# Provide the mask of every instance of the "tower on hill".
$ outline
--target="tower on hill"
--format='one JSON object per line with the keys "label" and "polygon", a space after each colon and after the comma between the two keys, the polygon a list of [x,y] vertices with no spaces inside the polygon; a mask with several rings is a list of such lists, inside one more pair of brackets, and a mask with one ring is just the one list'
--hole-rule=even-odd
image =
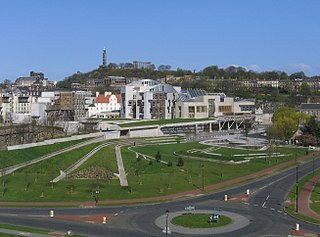
{"label": "tower on hill", "polygon": [[107,66],[107,54],[106,49],[105,47],[103,51],[102,66],[105,67]]}

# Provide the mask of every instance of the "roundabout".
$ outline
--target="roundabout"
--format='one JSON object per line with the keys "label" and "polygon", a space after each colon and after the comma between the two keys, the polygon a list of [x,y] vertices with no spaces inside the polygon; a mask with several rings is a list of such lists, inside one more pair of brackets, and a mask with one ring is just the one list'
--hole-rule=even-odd
{"label": "roundabout", "polygon": [[[184,211],[180,211],[169,213],[166,215],[159,216],[155,221],[156,226],[157,226],[165,231],[166,223],[168,223],[168,230],[175,233],[195,235],[201,235],[220,234],[235,231],[243,228],[250,224],[250,222],[248,218],[242,215],[236,213],[224,211],[208,210],[193,210],[192,214],[188,214]],[[174,219],[183,216],[199,215],[200,218],[200,214],[214,215],[219,215],[222,217],[226,217],[226,219],[230,219],[229,223],[219,226],[213,226],[213,224],[211,228],[208,223],[209,218],[205,221],[204,226],[208,225],[207,227],[202,228],[186,227],[179,225],[172,224]],[[165,219],[168,218],[168,220]]]}

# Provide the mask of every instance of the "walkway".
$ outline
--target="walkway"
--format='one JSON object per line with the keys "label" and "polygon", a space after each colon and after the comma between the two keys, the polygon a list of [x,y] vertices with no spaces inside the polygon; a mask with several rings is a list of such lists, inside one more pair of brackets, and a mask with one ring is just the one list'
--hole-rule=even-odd
{"label": "walkway", "polygon": [[313,211],[309,206],[312,192],[316,184],[320,182],[320,174],[318,174],[311,179],[304,185],[302,190],[299,196],[299,201],[298,199],[299,205],[299,213],[312,218],[316,220],[320,221],[320,215]]}
{"label": "walkway", "polygon": [[124,168],[124,167],[121,154],[121,147],[120,145],[116,145],[115,147],[117,163],[119,174],[116,176],[118,176],[120,181],[120,185],[123,187],[124,186],[128,186],[128,183],[126,175]]}
{"label": "walkway", "polygon": [[[170,231],[177,233],[185,234],[200,235],[211,235],[218,234],[235,231],[244,227],[250,224],[249,219],[241,215],[231,212],[211,210],[196,210],[191,212],[194,214],[217,214],[231,218],[232,222],[228,225],[214,228],[188,228],[172,224],[171,222],[174,217],[182,215],[186,213],[186,211],[181,211],[169,213],[168,220],[168,224]],[[155,220],[155,224],[160,228],[164,230],[165,229],[166,215],[162,215]]]}

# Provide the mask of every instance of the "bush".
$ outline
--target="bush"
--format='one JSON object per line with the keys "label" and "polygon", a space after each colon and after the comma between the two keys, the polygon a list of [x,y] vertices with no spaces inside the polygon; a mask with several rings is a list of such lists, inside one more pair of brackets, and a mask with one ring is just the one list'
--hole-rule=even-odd
{"label": "bush", "polygon": [[179,156],[177,166],[181,167],[184,166],[184,162],[182,158],[180,157]]}
{"label": "bush", "polygon": [[158,163],[161,159],[161,155],[160,151],[158,151],[155,157],[155,158]]}
{"label": "bush", "polygon": [[172,165],[172,162],[170,160],[167,165],[169,167],[173,166]]}

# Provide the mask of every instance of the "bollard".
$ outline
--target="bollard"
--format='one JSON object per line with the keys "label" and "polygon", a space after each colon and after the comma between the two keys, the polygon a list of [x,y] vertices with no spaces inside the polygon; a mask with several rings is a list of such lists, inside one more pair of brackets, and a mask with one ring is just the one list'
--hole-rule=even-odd
{"label": "bollard", "polygon": [[296,225],[295,230],[298,231],[299,231],[299,224],[297,222]]}
{"label": "bollard", "polygon": [[246,191],[246,195],[250,195],[250,189],[247,189]]}
{"label": "bollard", "polygon": [[50,215],[49,213],[50,218],[53,218],[54,216],[54,210],[50,210]]}
{"label": "bollard", "polygon": [[107,223],[107,217],[103,217],[103,219],[102,223],[105,224]]}
{"label": "bollard", "polygon": [[72,236],[73,234],[71,230],[68,230],[67,233],[68,236]]}
{"label": "bollard", "polygon": [[228,196],[226,195],[224,195],[224,201],[227,201],[228,200]]}

